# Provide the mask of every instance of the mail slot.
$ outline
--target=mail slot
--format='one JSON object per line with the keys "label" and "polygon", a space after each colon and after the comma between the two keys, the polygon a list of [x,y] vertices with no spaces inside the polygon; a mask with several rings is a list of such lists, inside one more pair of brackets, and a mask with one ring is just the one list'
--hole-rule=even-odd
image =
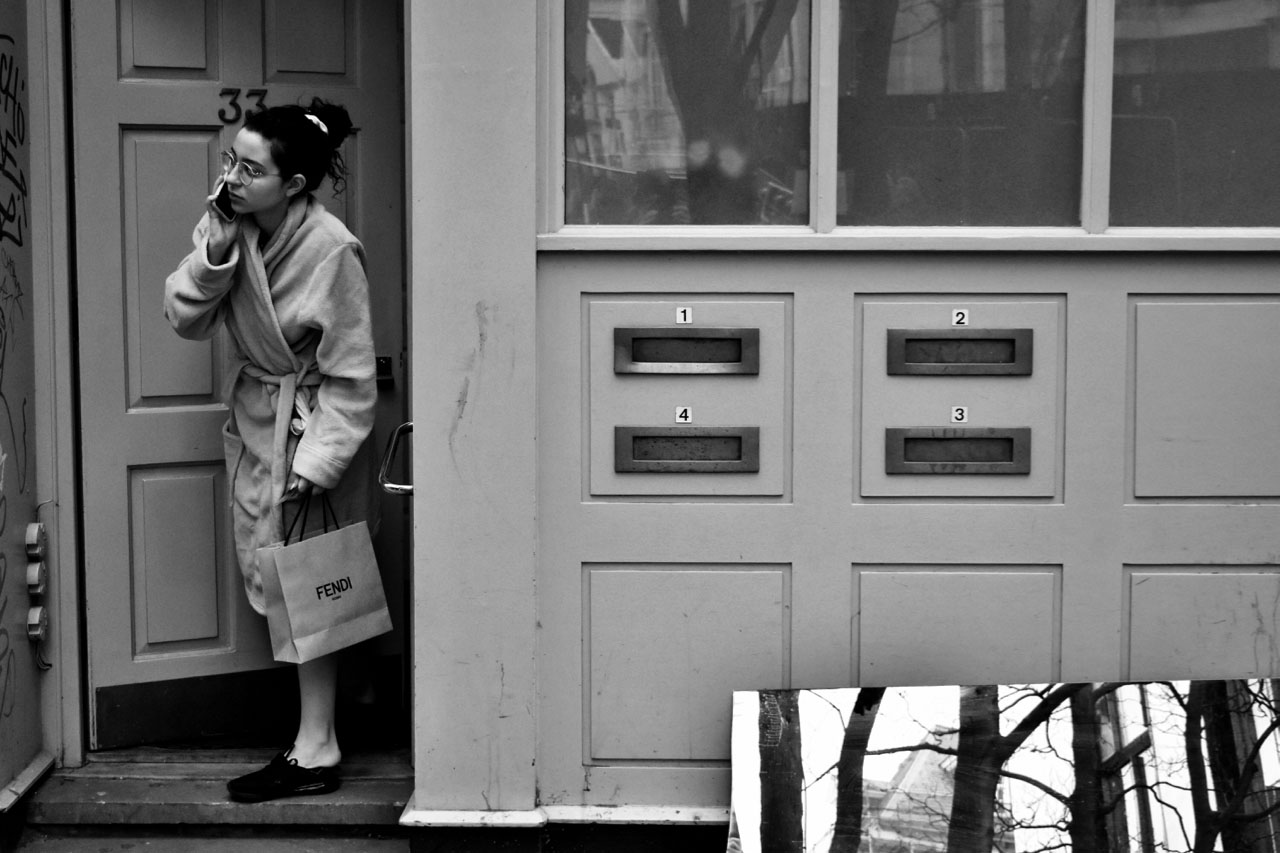
{"label": "mail slot", "polygon": [[758,328],[675,327],[638,327],[614,329],[614,373],[619,374],[731,374],[754,375],[759,374],[760,334]]}
{"label": "mail slot", "polygon": [[616,426],[615,431],[615,471],[619,473],[755,473],[760,469],[759,427],[632,427]]}
{"label": "mail slot", "polygon": [[886,428],[885,433],[885,470],[887,474],[960,475],[979,474],[1030,474],[1031,428]]}
{"label": "mail slot", "polygon": [[952,328],[948,329],[887,329],[887,373],[893,375],[982,375],[1028,375],[1032,374],[1033,330],[1029,328],[1013,329]]}

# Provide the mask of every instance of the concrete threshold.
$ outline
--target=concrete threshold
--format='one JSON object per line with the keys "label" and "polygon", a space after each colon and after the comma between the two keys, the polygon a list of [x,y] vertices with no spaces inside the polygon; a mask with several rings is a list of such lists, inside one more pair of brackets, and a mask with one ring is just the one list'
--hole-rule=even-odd
{"label": "concrete threshold", "polygon": [[227,796],[226,781],[262,767],[275,752],[264,750],[174,753],[169,751],[140,749],[97,756],[83,767],[54,771],[30,796],[26,811],[27,824],[56,826],[165,825],[328,826],[395,827],[413,790],[413,774],[407,753],[399,752],[355,755],[342,763],[342,788],[328,795],[287,798],[258,804],[235,803]]}

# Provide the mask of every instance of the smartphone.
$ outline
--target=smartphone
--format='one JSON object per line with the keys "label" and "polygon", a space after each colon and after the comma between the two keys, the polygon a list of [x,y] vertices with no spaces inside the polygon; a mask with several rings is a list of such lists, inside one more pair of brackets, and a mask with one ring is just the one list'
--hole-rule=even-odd
{"label": "smartphone", "polygon": [[230,221],[235,219],[236,214],[231,205],[228,187],[224,182],[220,187],[214,201],[214,205],[224,218]]}

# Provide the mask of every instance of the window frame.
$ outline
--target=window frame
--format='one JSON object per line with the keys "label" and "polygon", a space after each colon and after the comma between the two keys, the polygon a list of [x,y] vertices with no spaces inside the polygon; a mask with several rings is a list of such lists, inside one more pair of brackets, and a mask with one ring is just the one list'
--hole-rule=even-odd
{"label": "window frame", "polygon": [[920,250],[925,251],[1280,251],[1280,227],[1113,227],[1109,225],[1111,128],[1116,0],[1086,0],[1084,91],[1082,119],[1081,225],[1068,227],[980,226],[837,226],[836,177],[839,34],[839,0],[811,0],[810,225],[713,226],[566,225],[564,221],[565,154],[564,123],[564,0],[539,0],[539,20],[538,201],[537,246],[539,251],[731,250],[860,251]]}

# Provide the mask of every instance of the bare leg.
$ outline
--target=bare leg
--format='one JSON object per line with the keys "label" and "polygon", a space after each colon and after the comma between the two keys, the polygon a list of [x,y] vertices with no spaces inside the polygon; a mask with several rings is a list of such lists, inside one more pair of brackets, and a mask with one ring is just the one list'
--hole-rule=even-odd
{"label": "bare leg", "polygon": [[328,655],[299,665],[300,713],[298,733],[289,757],[297,760],[300,767],[314,767],[335,766],[342,760],[335,729],[335,716],[337,673],[337,655]]}

